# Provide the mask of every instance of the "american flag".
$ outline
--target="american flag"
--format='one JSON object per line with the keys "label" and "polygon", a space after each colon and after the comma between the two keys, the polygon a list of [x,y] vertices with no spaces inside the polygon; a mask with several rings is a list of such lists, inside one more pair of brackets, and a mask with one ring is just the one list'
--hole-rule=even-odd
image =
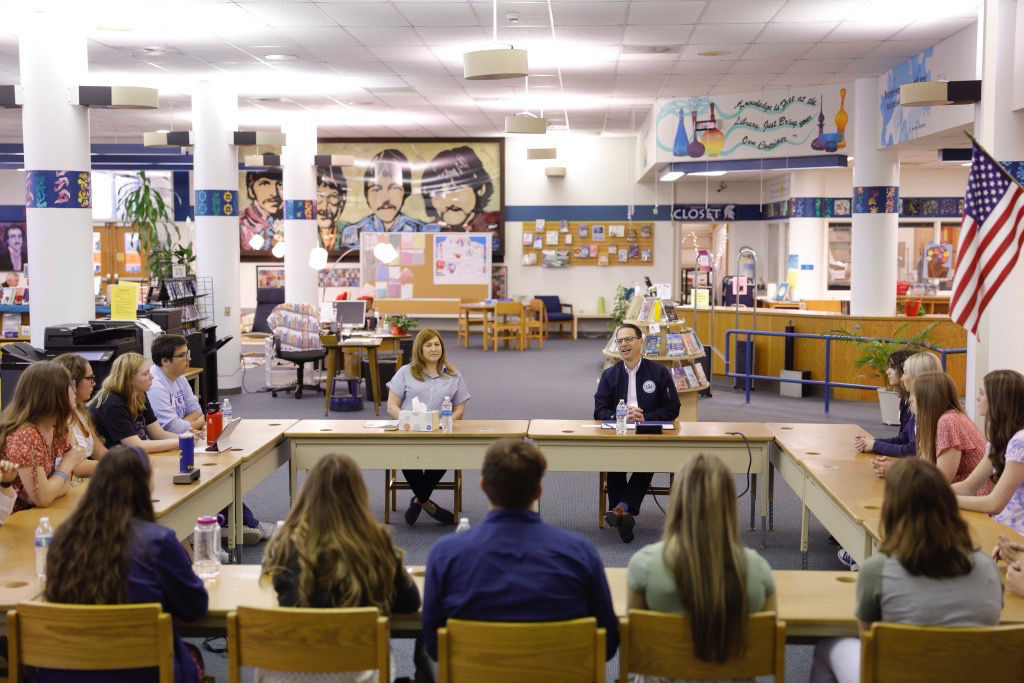
{"label": "american flag", "polygon": [[979,320],[990,301],[1016,263],[1021,249],[1024,245],[1024,189],[983,149],[973,140],[972,162],[965,198],[965,208],[955,268],[951,308],[951,319],[976,335]]}

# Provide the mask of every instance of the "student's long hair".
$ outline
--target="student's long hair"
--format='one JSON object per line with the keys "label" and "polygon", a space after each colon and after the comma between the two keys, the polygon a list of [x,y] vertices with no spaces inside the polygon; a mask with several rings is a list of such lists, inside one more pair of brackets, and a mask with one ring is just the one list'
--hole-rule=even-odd
{"label": "student's long hair", "polygon": [[924,373],[931,372],[941,372],[942,368],[939,360],[934,354],[926,352],[918,352],[909,356],[903,363],[903,367],[902,376],[909,376],[913,380]]}
{"label": "student's long hair", "polygon": [[104,380],[101,389],[91,401],[90,405],[97,407],[102,405],[108,399],[111,394],[117,394],[123,399],[132,418],[136,418],[145,408],[146,395],[134,387],[134,377],[148,360],[140,354],[131,352],[120,355],[115,359],[110,373]]}
{"label": "student's long hair", "polygon": [[957,391],[952,379],[945,372],[927,372],[915,377],[913,393],[916,404],[917,417],[916,421],[917,429],[916,440],[917,454],[932,463],[937,461],[936,444],[936,437],[939,419],[948,411],[953,410],[963,413],[962,407],[957,396]]}
{"label": "student's long hair", "polygon": [[732,474],[717,456],[701,453],[680,469],[672,486],[663,535],[664,546],[663,561],[673,574],[680,601],[690,616],[695,654],[703,661],[724,662],[745,651],[747,612],[745,582],[746,565],[743,545],[738,536],[735,487]]}
{"label": "student's long hair", "polygon": [[[395,595],[395,576],[401,564],[402,553],[393,544],[389,531],[375,520],[370,511],[368,492],[358,466],[347,455],[331,454],[321,459],[308,473],[283,526],[272,538],[267,547],[263,565],[263,578],[272,580],[279,575],[293,573],[298,607],[339,607],[374,606],[387,613]],[[317,604],[317,596],[326,596],[329,605]]]}
{"label": "student's long hair", "polygon": [[37,425],[48,418],[56,418],[53,439],[56,444],[67,438],[69,422],[72,416],[73,409],[68,394],[71,378],[67,370],[51,361],[38,361],[25,369],[18,380],[11,402],[0,414],[0,449],[1,451],[9,434],[27,424]]}
{"label": "student's long hair", "polygon": [[955,497],[944,476],[935,465],[920,458],[903,458],[894,463],[886,474],[883,503],[881,509],[881,528],[883,539],[879,547],[880,551],[897,559],[911,575],[933,578],[951,578],[969,573],[972,568],[971,554],[973,547],[967,526],[960,514]]}
{"label": "student's long hair", "polygon": [[424,345],[436,338],[440,341],[442,349],[441,356],[437,364],[437,373],[446,373],[453,376],[459,371],[447,360],[444,342],[439,332],[432,328],[424,328],[416,335],[413,345],[410,372],[417,381],[424,381],[425,377],[424,372],[426,361],[425,354],[423,350]]}
{"label": "student's long hair", "polygon": [[131,545],[135,538],[134,521],[139,520],[154,522],[150,487],[151,469],[148,457],[139,449],[123,446],[114,446],[99,461],[82,498],[69,518],[57,528],[47,555],[45,599],[51,602],[85,604],[117,604],[126,602]]}
{"label": "student's long hair", "polygon": [[906,360],[915,354],[915,352],[907,349],[903,349],[892,352],[888,357],[887,362],[887,367],[891,368],[895,371],[897,378],[896,389],[901,399],[905,401],[909,400],[909,393],[906,389],[902,381],[904,373],[904,367]]}
{"label": "student's long hair", "polygon": [[97,432],[91,418],[89,411],[84,407],[84,403],[77,402],[77,389],[88,373],[90,366],[87,360],[78,354],[66,353],[53,358],[53,362],[63,367],[69,372],[71,379],[75,384],[76,390],[76,405],[73,406],[74,410],[72,418],[84,433],[91,434],[96,438]]}
{"label": "student's long hair", "polygon": [[1015,371],[1006,369],[989,372],[982,380],[988,402],[988,409],[985,422],[986,437],[989,443],[988,455],[993,467],[992,482],[998,481],[1005,467],[1005,454],[1008,441],[1019,431],[1024,430],[1024,376]]}

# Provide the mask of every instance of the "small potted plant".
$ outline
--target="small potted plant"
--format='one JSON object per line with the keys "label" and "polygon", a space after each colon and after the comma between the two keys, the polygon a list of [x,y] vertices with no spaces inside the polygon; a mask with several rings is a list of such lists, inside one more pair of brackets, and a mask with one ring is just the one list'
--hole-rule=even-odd
{"label": "small potted plant", "polygon": [[393,334],[397,336],[406,336],[411,329],[418,327],[418,321],[405,315],[395,315],[387,316],[386,320],[391,326]]}

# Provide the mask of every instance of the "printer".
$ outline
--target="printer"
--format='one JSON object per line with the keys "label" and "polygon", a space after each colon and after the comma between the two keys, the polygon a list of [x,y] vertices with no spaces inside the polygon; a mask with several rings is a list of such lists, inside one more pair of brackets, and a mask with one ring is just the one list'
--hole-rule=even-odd
{"label": "printer", "polygon": [[136,338],[142,349],[141,353],[148,359],[152,359],[151,352],[152,342],[165,331],[152,319],[142,318],[133,321],[102,319],[90,321],[89,325],[97,329],[116,328],[134,328]]}
{"label": "printer", "polygon": [[81,355],[90,361],[98,385],[102,385],[102,381],[108,375],[117,356],[131,352],[142,353],[141,339],[137,331],[138,327],[127,321],[118,321],[121,325],[112,327],[87,323],[68,323],[46,327],[44,331],[44,346],[47,353],[54,356],[64,353],[75,353]]}

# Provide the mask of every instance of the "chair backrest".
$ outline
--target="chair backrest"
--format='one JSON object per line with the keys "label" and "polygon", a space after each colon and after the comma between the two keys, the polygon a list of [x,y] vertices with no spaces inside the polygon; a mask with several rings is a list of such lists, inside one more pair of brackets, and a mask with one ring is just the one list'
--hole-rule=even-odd
{"label": "chair backrest", "polygon": [[287,351],[303,351],[318,350],[323,348],[320,338],[319,309],[312,304],[298,303],[284,303],[275,307],[267,321],[272,333],[279,339],[281,349]]}
{"label": "chair backrest", "polygon": [[560,297],[557,295],[537,295],[533,298],[543,301],[545,307],[548,312],[561,312],[561,308]]}
{"label": "chair backrest", "polygon": [[875,622],[870,630],[861,633],[861,682],[906,681],[1024,681],[1024,625],[1008,626],[949,628],[929,627]]}
{"label": "chair backrest", "polygon": [[8,614],[9,659],[10,681],[21,681],[19,670],[21,666],[77,670],[104,670],[158,667],[160,683],[171,683],[174,679],[174,648],[171,615],[162,612],[161,605],[156,603],[121,605],[75,605],[40,602],[23,602]]}
{"label": "chair backrest", "polygon": [[774,612],[750,613],[747,624],[747,648],[740,656],[721,664],[699,660],[694,652],[691,622],[687,615],[631,609],[626,618],[620,620],[620,681],[626,681],[629,673],[635,673],[672,678],[725,679],[773,675],[778,683],[785,681],[784,672],[785,624],[776,620]]}
{"label": "chair backrest", "polygon": [[547,310],[543,301],[534,297],[529,304],[529,310],[533,319],[540,321],[546,321],[547,317]]}
{"label": "chair backrest", "polygon": [[256,608],[239,606],[236,611],[229,613],[227,622],[229,671],[230,682],[237,683],[241,680],[241,666],[292,672],[346,672],[378,670],[380,681],[390,681],[389,639],[390,635],[389,619],[381,615],[376,607],[323,609],[313,608]]}
{"label": "chair backrest", "polygon": [[257,288],[256,307],[253,323],[252,331],[256,332],[271,333],[270,327],[267,323],[267,319],[277,305],[284,303],[285,297],[285,291],[283,287],[281,288]]}
{"label": "chair backrest", "polygon": [[495,315],[522,315],[523,311],[523,304],[519,302],[500,302],[495,304]]}
{"label": "chair backrest", "polygon": [[486,622],[449,619],[445,627],[438,629],[439,683],[467,681],[497,683],[529,680],[571,682],[605,682],[605,629],[597,628],[595,618],[589,617],[567,621],[535,623]]}

